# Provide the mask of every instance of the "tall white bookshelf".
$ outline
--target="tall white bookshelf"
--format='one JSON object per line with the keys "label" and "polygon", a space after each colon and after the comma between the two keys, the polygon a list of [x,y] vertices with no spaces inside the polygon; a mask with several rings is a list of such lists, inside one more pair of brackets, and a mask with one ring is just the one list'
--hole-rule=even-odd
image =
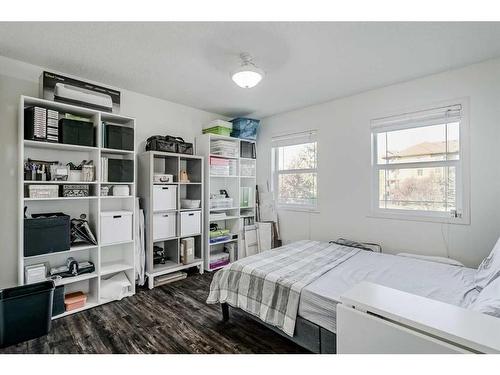
{"label": "tall white bookshelf", "polygon": [[[68,257],[72,257],[79,261],[92,261],[96,267],[95,272],[62,279],[55,281],[56,286],[65,285],[65,294],[77,291],[81,291],[87,294],[87,302],[84,307],[55,316],[54,319],[110,302],[101,296],[101,280],[123,271],[131,283],[128,296],[135,294],[135,269],[134,230],[132,230],[132,240],[104,245],[100,244],[101,213],[107,211],[133,211],[133,228],[135,228],[136,165],[135,158],[135,119],[119,115],[21,95],[18,114],[19,127],[18,162],[19,166],[18,257],[18,281],[20,285],[25,284],[24,275],[25,266],[44,263],[51,267],[63,265]],[[24,257],[24,210],[25,206],[28,214],[58,212],[62,212],[78,219],[81,214],[85,214],[93,233],[97,240],[97,245],[83,245],[73,246],[67,251]],[[94,126],[96,146],[92,147],[30,140],[24,140],[24,107],[37,106],[56,111],[62,114],[68,113],[90,119]],[[60,161],[63,165],[69,162],[78,163],[84,160],[92,160],[95,167],[95,180],[91,182],[55,181],[40,181],[24,180],[24,161],[28,158],[39,160]],[[46,185],[79,184],[89,184],[90,192],[89,197],[28,198],[27,187],[34,184]],[[134,150],[118,150],[103,147],[102,130],[102,121],[134,129]],[[132,160],[134,164],[134,180],[130,182],[117,182],[101,181],[101,157]],[[101,186],[129,185],[130,196],[101,196]]]}
{"label": "tall white bookshelf", "polygon": [[[249,221],[254,224],[256,211],[255,197],[256,175],[256,158],[241,158],[241,142],[256,143],[254,141],[207,133],[196,137],[196,150],[197,154],[205,156],[205,209],[206,213],[204,222],[205,262],[205,270],[214,271],[222,267],[210,267],[211,256],[221,251],[226,243],[235,243],[234,260],[238,259],[238,254],[245,253],[240,250],[245,246],[243,239],[244,224]],[[224,176],[211,174],[210,162],[212,157],[229,160],[235,163],[235,167],[231,174]],[[237,150],[236,156],[225,156],[211,153],[211,144],[218,140],[223,140],[234,143]],[[226,190],[228,194],[233,200],[233,206],[228,208],[210,208],[210,195],[221,193],[220,190]],[[229,229],[233,238],[216,244],[210,243],[210,226],[214,222],[221,228]],[[250,200],[246,206],[241,206],[241,188],[251,188],[252,192]],[[221,213],[226,213],[225,219],[215,219],[212,214]],[[242,173],[243,170],[249,170],[243,166],[252,168],[254,173]]]}
{"label": "tall white bookshelf", "polygon": [[[148,289],[154,289],[155,281],[159,277],[192,268],[196,266],[201,274],[204,270],[203,263],[204,246],[203,241],[204,199],[204,186],[203,182],[204,170],[203,157],[199,156],[155,151],[147,151],[139,155],[139,194],[141,201],[141,207],[145,212],[146,264],[146,275],[148,279]],[[175,206],[166,210],[155,210],[155,187],[167,189],[171,187],[175,189]],[[155,215],[167,215],[175,217],[174,230],[168,236],[155,238],[153,227],[154,227]],[[189,262],[181,262],[181,241],[186,238],[194,238],[194,260]],[[199,214],[200,218],[198,224],[199,230],[183,233],[181,216],[190,214]],[[163,264],[154,264],[153,250],[155,245],[163,249],[167,257],[167,261]],[[173,176],[173,181],[165,183],[154,181],[154,174],[169,174]],[[200,200],[200,205],[196,208],[184,208],[181,203],[183,199]],[[187,172],[190,181],[181,181],[180,174],[183,170]]]}

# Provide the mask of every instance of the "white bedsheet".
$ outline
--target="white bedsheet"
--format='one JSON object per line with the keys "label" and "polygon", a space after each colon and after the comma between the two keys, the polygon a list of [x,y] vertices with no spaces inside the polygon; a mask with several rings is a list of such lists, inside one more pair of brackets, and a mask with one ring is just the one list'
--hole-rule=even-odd
{"label": "white bedsheet", "polygon": [[299,305],[298,315],[332,332],[336,332],[336,307],[340,295],[359,282],[365,280],[418,295],[463,307],[467,307],[476,298],[478,293],[474,286],[474,275],[477,270],[464,267],[460,267],[411,258],[365,251],[361,251],[304,288],[301,294]]}

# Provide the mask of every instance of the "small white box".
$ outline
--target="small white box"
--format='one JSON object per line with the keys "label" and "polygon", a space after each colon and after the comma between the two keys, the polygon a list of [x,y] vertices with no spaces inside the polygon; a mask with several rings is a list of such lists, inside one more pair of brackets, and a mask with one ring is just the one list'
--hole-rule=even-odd
{"label": "small white box", "polygon": [[176,213],[172,212],[170,213],[157,213],[153,214],[153,241],[160,240],[170,238],[176,236]]}
{"label": "small white box", "polygon": [[165,174],[155,173],[153,177],[153,182],[156,183],[173,183],[173,175],[171,174]]}
{"label": "small white box", "polygon": [[133,224],[133,211],[106,211],[101,213],[100,244],[109,244],[123,242],[132,240]]}
{"label": "small white box", "polygon": [[28,284],[45,281],[47,278],[47,272],[45,264],[34,264],[36,265],[26,266],[25,269],[25,283]]}
{"label": "small white box", "polygon": [[29,197],[32,198],[57,198],[59,195],[59,187],[56,185],[29,185]]}
{"label": "small white box", "polygon": [[201,211],[190,211],[186,212],[180,212],[180,236],[183,236],[195,234],[199,234],[201,231]]}
{"label": "small white box", "polygon": [[154,185],[153,188],[153,211],[164,211],[173,210],[177,209],[177,186],[171,185]]}
{"label": "small white box", "polygon": [[127,185],[113,185],[112,191],[112,195],[115,196],[129,196],[130,194],[130,187]]}

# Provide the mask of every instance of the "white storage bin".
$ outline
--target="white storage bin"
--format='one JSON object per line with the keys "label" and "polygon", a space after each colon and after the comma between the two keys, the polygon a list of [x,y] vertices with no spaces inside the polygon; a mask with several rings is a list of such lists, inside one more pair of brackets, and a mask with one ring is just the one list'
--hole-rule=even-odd
{"label": "white storage bin", "polygon": [[170,238],[176,236],[176,213],[172,212],[173,213],[157,213],[153,214],[153,241],[160,240]]}
{"label": "white storage bin", "polygon": [[188,235],[197,234],[201,232],[201,211],[190,211],[186,212],[180,212],[180,236],[184,236]]}
{"label": "white storage bin", "polygon": [[55,185],[29,185],[29,197],[32,198],[57,198],[59,195],[59,186]]}
{"label": "white storage bin", "polygon": [[171,185],[154,185],[153,188],[153,211],[164,211],[173,210],[177,209],[177,186]]}
{"label": "white storage bin", "polygon": [[103,245],[127,241],[132,241],[133,221],[133,211],[105,211],[101,213],[100,243]]}

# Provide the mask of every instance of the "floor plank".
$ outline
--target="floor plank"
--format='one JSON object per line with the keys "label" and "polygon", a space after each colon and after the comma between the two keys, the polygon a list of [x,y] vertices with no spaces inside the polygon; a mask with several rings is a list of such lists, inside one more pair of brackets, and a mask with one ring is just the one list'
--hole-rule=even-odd
{"label": "floor plank", "polygon": [[205,301],[207,297],[212,274],[206,273],[202,275],[192,274],[187,279],[150,290],[140,288],[134,296],[59,319],[53,322],[51,332],[46,336],[0,350],[0,353],[143,353],[222,353],[307,353],[307,351],[236,311],[232,310],[230,322],[221,322],[220,305],[207,305]]}

